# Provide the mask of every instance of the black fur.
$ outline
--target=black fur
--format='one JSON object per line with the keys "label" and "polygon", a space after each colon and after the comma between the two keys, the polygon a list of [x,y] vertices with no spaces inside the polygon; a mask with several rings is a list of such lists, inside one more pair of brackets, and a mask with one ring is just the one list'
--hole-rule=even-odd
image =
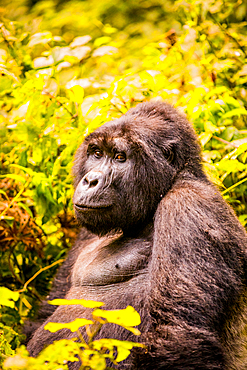
{"label": "black fur", "polygon": [[[141,314],[140,338],[135,337],[124,329],[110,324],[104,326],[98,336],[145,342],[149,351],[134,350],[129,358],[119,365],[120,369],[178,370],[229,369],[247,369],[247,361],[243,347],[246,298],[246,257],[247,235],[230,208],[207,178],[202,169],[199,146],[194,132],[187,120],[168,104],[157,102],[141,103],[119,119],[105,124],[87,137],[77,152],[74,166],[75,184],[74,206],[76,215],[83,228],[70,254],[58,273],[50,298],[60,297],[92,299],[105,302],[107,309],[117,309],[132,305]],[[69,322],[78,317],[88,317],[88,312],[79,306],[59,307],[52,313],[45,303],[42,310],[43,318],[51,314],[45,322]],[[68,330],[62,330],[54,334],[43,330],[44,323],[34,334],[28,345],[31,355],[37,355],[44,345],[57,339],[75,337]],[[70,369],[78,369],[78,363],[73,363]]]}

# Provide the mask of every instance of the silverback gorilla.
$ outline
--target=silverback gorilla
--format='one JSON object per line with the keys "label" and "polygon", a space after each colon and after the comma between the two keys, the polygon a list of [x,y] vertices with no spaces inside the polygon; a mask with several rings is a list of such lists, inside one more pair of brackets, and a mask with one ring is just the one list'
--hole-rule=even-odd
{"label": "silverback gorilla", "polygon": [[[138,339],[126,330],[111,324],[104,325],[98,336],[128,340],[138,340],[148,345],[146,350],[135,349],[129,358],[119,365],[119,369],[177,370],[232,369],[238,370],[247,368],[247,359],[244,353],[244,334],[246,295],[247,235],[230,208],[203,172],[199,146],[194,132],[187,120],[168,104],[160,102],[148,102],[131,109],[119,119],[106,123],[88,136],[77,151],[74,167],[75,191],[73,200],[76,217],[83,227],[75,244],[57,275],[49,298],[88,299],[103,301],[108,309],[119,309],[131,305],[140,313],[142,321],[140,328],[142,335]],[[42,323],[34,333],[27,346],[32,356],[36,356],[45,345],[59,339],[74,337],[74,333],[64,329],[54,334],[42,329],[47,322],[69,322],[78,317],[87,317],[88,311],[80,306],[61,306],[55,309],[44,302],[39,316]],[[70,363],[70,369],[78,369],[78,362]]]}

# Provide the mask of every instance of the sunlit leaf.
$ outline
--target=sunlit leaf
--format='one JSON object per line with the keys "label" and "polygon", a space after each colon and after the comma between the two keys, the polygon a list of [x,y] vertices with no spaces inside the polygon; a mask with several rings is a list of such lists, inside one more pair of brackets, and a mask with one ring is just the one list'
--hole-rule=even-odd
{"label": "sunlit leaf", "polygon": [[24,167],[16,164],[11,164],[10,167],[19,169],[27,173],[31,176],[34,174],[33,170],[29,168]]}
{"label": "sunlit leaf", "polygon": [[5,68],[1,66],[0,67],[0,72],[2,76],[5,75],[12,78],[13,79],[17,82],[19,81],[17,76],[13,73],[12,73]]}
{"label": "sunlit leaf", "polygon": [[55,299],[51,301],[48,301],[49,304],[56,305],[82,305],[83,307],[92,308],[100,307],[104,305],[104,303],[90,300],[78,299]]}
{"label": "sunlit leaf", "polygon": [[44,329],[54,333],[62,329],[68,329],[72,332],[76,332],[79,328],[88,325],[93,324],[93,320],[81,319],[78,318],[73,321],[69,323],[61,323],[49,322],[49,323],[45,325]]}
{"label": "sunlit leaf", "polygon": [[32,36],[30,41],[28,45],[31,49],[34,45],[39,44],[45,44],[51,41],[52,40],[52,36],[51,32],[44,32],[42,33],[37,33]]}
{"label": "sunlit leaf", "polygon": [[0,305],[4,306],[8,306],[9,307],[14,308],[15,304],[14,301],[17,301],[19,298],[19,292],[14,292],[9,289],[5,287],[0,287]]}
{"label": "sunlit leaf", "polygon": [[237,156],[245,152],[246,150],[247,152],[247,138],[243,138],[245,139],[235,140],[231,142],[231,143],[237,146],[238,146],[238,148],[236,152],[234,154]]}
{"label": "sunlit leaf", "polygon": [[222,119],[230,118],[231,117],[236,116],[240,117],[242,115],[247,115],[247,110],[243,108],[236,108],[238,109],[234,109],[226,113],[222,116]]}
{"label": "sunlit leaf", "polygon": [[208,141],[212,138],[212,133],[207,133],[205,132],[199,135],[199,139],[201,143],[202,146],[205,146]]}
{"label": "sunlit leaf", "polygon": [[72,55],[77,58],[78,58],[79,61],[83,59],[88,56],[88,55],[91,50],[92,49],[88,46],[81,46],[74,48],[72,51]]}
{"label": "sunlit leaf", "polygon": [[68,90],[70,98],[72,101],[77,103],[80,104],[83,102],[84,94],[84,89],[79,85],[74,85]]}
{"label": "sunlit leaf", "polygon": [[247,165],[244,164],[240,162],[236,159],[232,159],[230,160],[226,160],[220,161],[220,162],[216,164],[216,166],[219,170],[228,172],[229,173],[234,173],[239,171],[243,171],[247,169]]}
{"label": "sunlit leaf", "polygon": [[81,46],[89,42],[92,38],[90,35],[87,35],[83,36],[75,37],[73,41],[70,45],[70,47],[74,48],[75,47]]}
{"label": "sunlit leaf", "polygon": [[209,121],[208,121],[204,123],[205,133],[214,133],[221,130],[221,129],[216,126]]}
{"label": "sunlit leaf", "polygon": [[74,341],[74,338],[70,340],[66,339],[59,340],[48,346],[38,355],[36,366],[40,364],[42,365],[37,370],[42,370],[50,366],[51,370],[65,369],[69,369],[66,365],[68,361],[75,362],[79,362],[78,356],[80,349],[81,344]]}
{"label": "sunlit leaf", "polygon": [[26,183],[26,178],[22,177],[24,176],[13,174],[8,174],[4,175],[4,177],[12,179],[18,182],[22,182],[23,184]]}
{"label": "sunlit leaf", "polygon": [[94,51],[92,56],[94,57],[98,57],[106,55],[111,55],[118,52],[118,49],[115,47],[107,45],[103,46],[102,46],[98,48]]}
{"label": "sunlit leaf", "polygon": [[138,312],[131,306],[127,306],[125,309],[119,310],[110,310],[108,311],[100,309],[96,309],[93,313],[93,317],[98,317],[96,316],[103,318],[107,320],[107,322],[116,324],[124,327],[136,335],[140,335],[140,333],[138,329],[132,327],[139,325],[141,322],[140,316]]}
{"label": "sunlit leaf", "polygon": [[101,45],[109,43],[111,41],[111,37],[107,36],[102,36],[104,37],[97,38],[94,42],[94,44],[96,48],[101,46]]}

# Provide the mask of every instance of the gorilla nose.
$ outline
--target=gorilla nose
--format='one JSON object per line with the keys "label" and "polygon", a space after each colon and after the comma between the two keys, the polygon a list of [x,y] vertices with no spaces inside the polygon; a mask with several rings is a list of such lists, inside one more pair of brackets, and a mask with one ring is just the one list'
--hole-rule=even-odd
{"label": "gorilla nose", "polygon": [[104,175],[103,172],[97,171],[89,171],[81,180],[77,186],[75,190],[74,196],[73,199],[73,203],[77,205],[83,205],[88,203],[88,197],[92,197],[93,196],[97,197],[97,194],[101,191],[102,191],[105,181]]}
{"label": "gorilla nose", "polygon": [[82,180],[82,185],[89,187],[87,188],[92,188],[97,186],[97,185],[103,181],[103,174],[101,172],[97,171],[93,171],[88,173],[87,173]]}

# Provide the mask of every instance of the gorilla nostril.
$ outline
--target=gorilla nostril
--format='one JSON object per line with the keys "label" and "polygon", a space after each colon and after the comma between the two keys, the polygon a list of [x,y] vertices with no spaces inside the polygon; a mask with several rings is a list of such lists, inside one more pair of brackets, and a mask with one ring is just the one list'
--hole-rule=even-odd
{"label": "gorilla nostril", "polygon": [[91,186],[89,187],[94,187],[98,184],[98,180],[96,179],[94,180],[92,180],[89,185]]}
{"label": "gorilla nostril", "polygon": [[83,183],[86,185],[90,184],[89,183],[88,179],[86,177],[83,179]]}
{"label": "gorilla nostril", "polygon": [[98,183],[98,179],[92,179],[85,177],[83,180],[83,184],[88,186],[89,188],[91,187],[95,187]]}

